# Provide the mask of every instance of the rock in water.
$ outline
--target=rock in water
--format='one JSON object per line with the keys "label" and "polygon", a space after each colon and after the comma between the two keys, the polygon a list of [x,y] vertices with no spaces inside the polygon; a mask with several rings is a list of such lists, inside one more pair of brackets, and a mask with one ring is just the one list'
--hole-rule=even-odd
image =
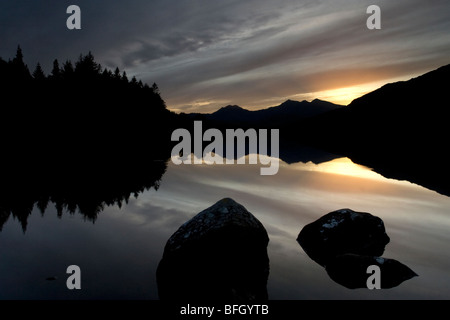
{"label": "rock in water", "polygon": [[267,253],[267,247],[269,240],[268,234],[261,222],[242,206],[231,199],[225,198],[201,212],[181,226],[169,239],[165,247],[162,259],[157,270],[157,279],[159,296],[161,300],[196,300],[209,301],[232,300],[264,300],[268,299],[267,288],[267,282],[269,271],[269,261]]}
{"label": "rock in water", "polygon": [[418,275],[408,267],[396,260],[392,259],[377,257],[364,256],[352,254],[343,254],[345,255],[340,255],[329,261],[325,269],[332,280],[350,289],[363,288],[367,288],[367,280],[371,274],[367,272],[368,267],[372,265],[378,266],[379,270],[381,289],[386,289],[395,287],[399,285],[403,282]]}
{"label": "rock in water", "polygon": [[342,209],[327,214],[304,227],[299,234],[297,240],[309,257],[324,267],[331,279],[337,283],[350,289],[367,288],[367,280],[372,277],[368,266],[378,266],[380,289],[392,288],[418,275],[410,268],[396,260],[380,257],[390,240],[386,233],[383,221],[379,218],[368,213],[358,212],[348,209]]}
{"label": "rock in water", "polygon": [[386,245],[390,240],[386,233],[383,221],[379,218],[369,213],[361,212],[356,212],[350,209],[341,209],[327,214],[315,221],[305,226],[299,234],[297,240],[309,257],[324,267],[329,260],[339,255],[348,253],[372,256],[382,256]]}

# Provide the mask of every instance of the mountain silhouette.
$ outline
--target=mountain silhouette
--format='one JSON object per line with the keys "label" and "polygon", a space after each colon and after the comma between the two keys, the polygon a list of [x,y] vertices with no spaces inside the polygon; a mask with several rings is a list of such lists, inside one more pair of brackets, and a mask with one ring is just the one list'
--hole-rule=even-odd
{"label": "mountain silhouette", "polygon": [[301,141],[337,154],[345,155],[355,162],[372,168],[377,172],[387,177],[414,182],[446,195],[450,195],[450,181],[444,178],[449,176],[447,144],[448,136],[447,125],[450,113],[448,105],[448,80],[450,76],[450,64],[410,80],[388,84],[353,101],[346,107],[330,111],[307,120],[300,120],[290,126],[283,128],[285,136],[295,141]]}
{"label": "mountain silhouette", "polygon": [[233,126],[250,127],[267,127],[275,128],[286,125],[291,122],[316,116],[332,110],[340,109],[344,106],[316,99],[310,102],[305,100],[301,102],[290,100],[285,101],[281,105],[253,111],[242,108],[236,105],[229,105],[220,109],[213,113],[209,114],[204,114],[194,113],[190,114],[191,118],[198,120],[209,121],[218,124],[233,124]]}
{"label": "mountain silhouette", "polygon": [[309,155],[302,155],[303,150],[311,151],[320,150],[321,155],[315,158],[315,162],[320,163],[323,159],[330,160],[337,157],[348,157],[354,162],[368,167],[388,178],[410,181],[450,197],[450,180],[443,178],[450,176],[446,147],[448,134],[446,128],[450,112],[447,103],[448,80],[450,76],[450,64],[410,80],[387,84],[378,89],[352,101],[348,106],[342,106],[319,100],[297,102],[289,100],[278,106],[256,111],[247,110],[237,106],[226,106],[211,114],[191,114],[181,116],[188,129],[192,129],[192,120],[202,120],[204,128],[217,128],[223,131],[227,128],[280,128],[280,157],[290,163],[308,160]]}

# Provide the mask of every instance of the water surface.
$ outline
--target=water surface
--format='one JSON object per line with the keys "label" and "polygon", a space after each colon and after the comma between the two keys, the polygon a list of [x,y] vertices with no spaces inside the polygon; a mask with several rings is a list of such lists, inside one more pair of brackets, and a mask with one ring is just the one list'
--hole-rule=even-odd
{"label": "water surface", "polygon": [[[450,198],[405,181],[387,179],[364,167],[354,164],[346,157],[318,164],[306,163],[287,164],[281,161],[278,174],[274,176],[260,176],[260,165],[169,165],[158,190],[145,191],[120,209],[117,205],[106,207],[95,222],[84,220],[82,215],[65,213],[58,219],[55,206],[50,205],[43,215],[34,207],[25,234],[18,221],[10,217],[0,233],[0,299],[158,299],[155,273],[167,239],[187,220],[224,197],[230,197],[243,205],[263,223],[270,237],[268,252],[270,260],[268,291],[270,299],[450,299],[450,291]],[[356,211],[370,212],[384,220],[387,233],[391,238],[383,257],[398,259],[420,275],[394,288],[385,290],[348,289],[334,282],[327,275],[324,269],[309,258],[295,240],[303,226],[329,212],[342,208],[350,208]],[[82,289],[70,291],[66,287],[66,267],[73,264],[80,265]],[[45,279],[49,277],[58,277],[53,282]]]}

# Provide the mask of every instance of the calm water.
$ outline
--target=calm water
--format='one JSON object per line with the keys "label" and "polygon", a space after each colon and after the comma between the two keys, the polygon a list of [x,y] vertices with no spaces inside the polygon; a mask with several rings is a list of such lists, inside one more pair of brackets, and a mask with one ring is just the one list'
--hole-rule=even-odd
{"label": "calm water", "polygon": [[[310,163],[286,164],[282,162],[278,174],[274,176],[259,176],[260,165],[169,165],[158,191],[151,190],[131,199],[126,207],[106,207],[95,223],[84,221],[81,215],[65,213],[58,219],[55,207],[49,206],[43,217],[36,208],[28,220],[28,230],[24,234],[19,222],[10,217],[0,233],[0,299],[158,299],[155,274],[167,239],[187,220],[224,197],[230,197],[243,205],[263,223],[269,233],[270,241],[269,245],[270,271],[268,290],[270,299],[450,299],[450,198],[405,181],[389,180],[343,157],[317,165]],[[419,275],[395,288],[386,290],[348,289],[332,281],[323,268],[311,260],[297,243],[296,238],[302,227],[327,213],[342,208],[368,212],[383,218],[390,241],[383,256],[396,259],[408,266]],[[66,287],[66,267],[73,264],[81,266],[81,290],[69,291]],[[47,277],[58,277],[53,281],[47,281]]]}

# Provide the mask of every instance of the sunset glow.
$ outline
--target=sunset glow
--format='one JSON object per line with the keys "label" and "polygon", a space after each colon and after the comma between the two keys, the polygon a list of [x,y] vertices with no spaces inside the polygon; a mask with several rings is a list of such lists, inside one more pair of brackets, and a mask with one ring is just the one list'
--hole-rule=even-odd
{"label": "sunset glow", "polygon": [[326,162],[318,164],[317,165],[310,162],[306,164],[299,164],[298,167],[301,170],[319,172],[347,176],[355,177],[374,180],[382,180],[386,181],[386,178],[366,167],[354,163],[348,158],[339,158]]}
{"label": "sunset glow", "polygon": [[80,54],[91,51],[103,67],[124,69],[129,77],[135,76],[150,85],[156,82],[169,109],[178,112],[213,112],[227,105],[238,105],[251,111],[279,105],[288,99],[310,101],[317,98],[345,105],[360,96],[396,79],[406,80],[449,63],[450,41],[448,36],[450,1],[378,1],[381,11],[381,30],[369,30],[365,24],[369,16],[366,11],[371,2],[352,0],[303,1],[283,0],[279,1],[257,0],[212,2],[179,0],[172,2],[158,0],[146,3],[134,0],[112,6],[109,1],[100,0],[95,2],[80,0],[76,4],[81,8],[82,25],[80,30],[67,30],[65,21],[67,5],[63,2],[46,6],[42,1],[28,2],[15,6],[4,3],[0,11],[0,18],[2,22],[0,56],[7,60],[20,44],[26,55],[24,57],[32,71],[39,60],[46,74],[50,72],[54,58],[76,60]]}

